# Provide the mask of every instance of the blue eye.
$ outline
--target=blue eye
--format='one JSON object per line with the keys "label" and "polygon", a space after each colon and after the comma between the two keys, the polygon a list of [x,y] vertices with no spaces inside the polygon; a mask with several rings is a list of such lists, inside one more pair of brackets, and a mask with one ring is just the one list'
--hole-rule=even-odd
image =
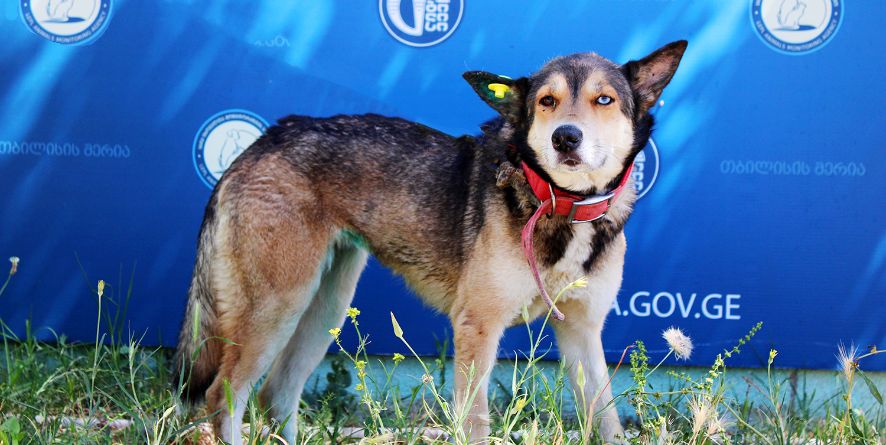
{"label": "blue eye", "polygon": [[601,105],[609,105],[613,100],[611,97],[607,96],[603,95],[605,96],[601,96],[596,99],[596,103],[597,103]]}

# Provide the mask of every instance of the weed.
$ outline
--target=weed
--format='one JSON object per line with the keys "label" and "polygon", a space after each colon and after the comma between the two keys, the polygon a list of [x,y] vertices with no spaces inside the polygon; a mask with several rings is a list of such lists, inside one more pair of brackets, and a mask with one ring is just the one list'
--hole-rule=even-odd
{"label": "weed", "polygon": [[[98,299],[95,340],[92,345],[70,344],[63,335],[56,335],[52,343],[37,341],[28,322],[23,337],[19,337],[0,319],[3,353],[0,369],[0,445],[37,444],[214,444],[207,422],[210,415],[182,415],[177,410],[178,393],[169,389],[170,350],[142,346],[139,338],[122,336],[126,305],[132,293],[131,277],[129,285],[116,287],[101,280],[90,292]],[[805,379],[772,372],[779,353],[772,349],[764,378],[746,378],[742,393],[735,379],[727,380],[728,362],[763,326],[757,323],[734,347],[719,354],[710,368],[701,372],[662,367],[671,356],[685,360],[691,353],[692,341],[677,329],[668,329],[663,336],[669,352],[654,361],[643,341],[628,345],[631,385],[614,398],[633,407],[635,421],[628,420],[627,441],[634,444],[882,444],[886,421],[880,389],[860,365],[883,352],[873,347],[863,354],[853,347],[838,349],[840,388],[826,397],[806,389]],[[366,350],[370,335],[360,330],[360,310],[350,308],[345,329],[352,329],[359,340],[356,350],[346,350],[339,340],[343,327],[329,327],[340,352],[331,359],[323,387],[318,382],[304,394],[299,419],[279,419],[299,426],[297,444],[355,443],[374,444],[466,444],[468,435],[461,427],[477,389],[455,404],[450,401],[446,369],[448,345],[442,344],[440,356],[429,359],[416,354],[393,313],[391,319],[393,333],[411,353],[411,359],[398,354],[388,358],[370,356]],[[490,411],[493,415],[491,444],[599,444],[594,418],[571,407],[595,404],[583,399],[586,369],[576,368],[576,388],[570,392],[565,363],[553,368],[545,362],[549,340],[542,330],[534,330],[524,314],[530,349],[510,363],[509,377],[493,379]],[[247,406],[244,441],[249,444],[281,444],[281,423],[269,420],[253,396]],[[852,395],[863,386],[878,404],[871,407],[860,407]],[[10,271],[0,288],[2,299],[21,263],[12,257]],[[664,372],[670,381],[668,390],[653,389],[653,375]],[[475,369],[466,369],[469,383],[479,379]],[[560,292],[557,299],[570,288],[585,285],[581,279]],[[226,399],[233,403],[233,395],[225,384]]]}

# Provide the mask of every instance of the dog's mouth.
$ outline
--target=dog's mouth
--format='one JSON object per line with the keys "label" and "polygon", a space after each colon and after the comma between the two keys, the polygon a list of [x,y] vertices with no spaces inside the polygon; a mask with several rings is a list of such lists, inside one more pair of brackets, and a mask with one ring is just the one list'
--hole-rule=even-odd
{"label": "dog's mouth", "polygon": [[577,155],[567,154],[558,154],[558,163],[567,167],[567,168],[574,169],[579,167],[584,163]]}

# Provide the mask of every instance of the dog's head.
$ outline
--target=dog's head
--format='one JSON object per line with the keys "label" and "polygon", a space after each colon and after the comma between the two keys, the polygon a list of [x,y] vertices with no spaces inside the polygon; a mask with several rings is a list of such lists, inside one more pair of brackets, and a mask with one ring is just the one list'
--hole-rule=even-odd
{"label": "dog's head", "polygon": [[687,46],[687,41],[677,41],[664,46],[642,59],[621,65],[592,53],[582,53],[553,59],[530,77],[514,79],[478,71],[468,72],[463,75],[483,100],[499,112],[516,133],[515,138],[522,143],[524,160],[559,187],[581,193],[601,190],[614,182],[645,144],[651,131],[652,119],[649,112],[674,74]]}

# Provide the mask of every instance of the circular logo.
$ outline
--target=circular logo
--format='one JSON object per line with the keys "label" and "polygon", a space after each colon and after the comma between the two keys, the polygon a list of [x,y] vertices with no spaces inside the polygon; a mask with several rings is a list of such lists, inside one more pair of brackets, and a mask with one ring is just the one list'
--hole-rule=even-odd
{"label": "circular logo", "polygon": [[236,109],[222,111],[209,118],[200,128],[195,138],[193,146],[193,160],[196,171],[206,185],[211,188],[218,182],[224,172],[242,152],[258,139],[267,128],[268,124],[263,118],[249,111]]}
{"label": "circular logo", "polygon": [[20,0],[20,6],[21,16],[27,26],[35,33],[55,43],[74,45],[90,44],[102,35],[109,22],[111,13],[111,0]]}
{"label": "circular logo", "polygon": [[634,178],[634,185],[637,195],[637,199],[642,198],[651,189],[655,182],[659,172],[660,160],[658,150],[654,140],[650,138],[644,148],[639,152],[634,161],[634,165],[631,176]]}
{"label": "circular logo", "polygon": [[379,0],[379,12],[381,20],[390,35],[402,43],[416,47],[426,47],[436,45],[447,39],[459,25],[464,8],[464,0]]}
{"label": "circular logo", "polygon": [[798,55],[812,52],[824,47],[837,32],[842,21],[843,11],[843,0],[751,0],[750,17],[753,26],[761,40],[777,51],[787,54]]}

